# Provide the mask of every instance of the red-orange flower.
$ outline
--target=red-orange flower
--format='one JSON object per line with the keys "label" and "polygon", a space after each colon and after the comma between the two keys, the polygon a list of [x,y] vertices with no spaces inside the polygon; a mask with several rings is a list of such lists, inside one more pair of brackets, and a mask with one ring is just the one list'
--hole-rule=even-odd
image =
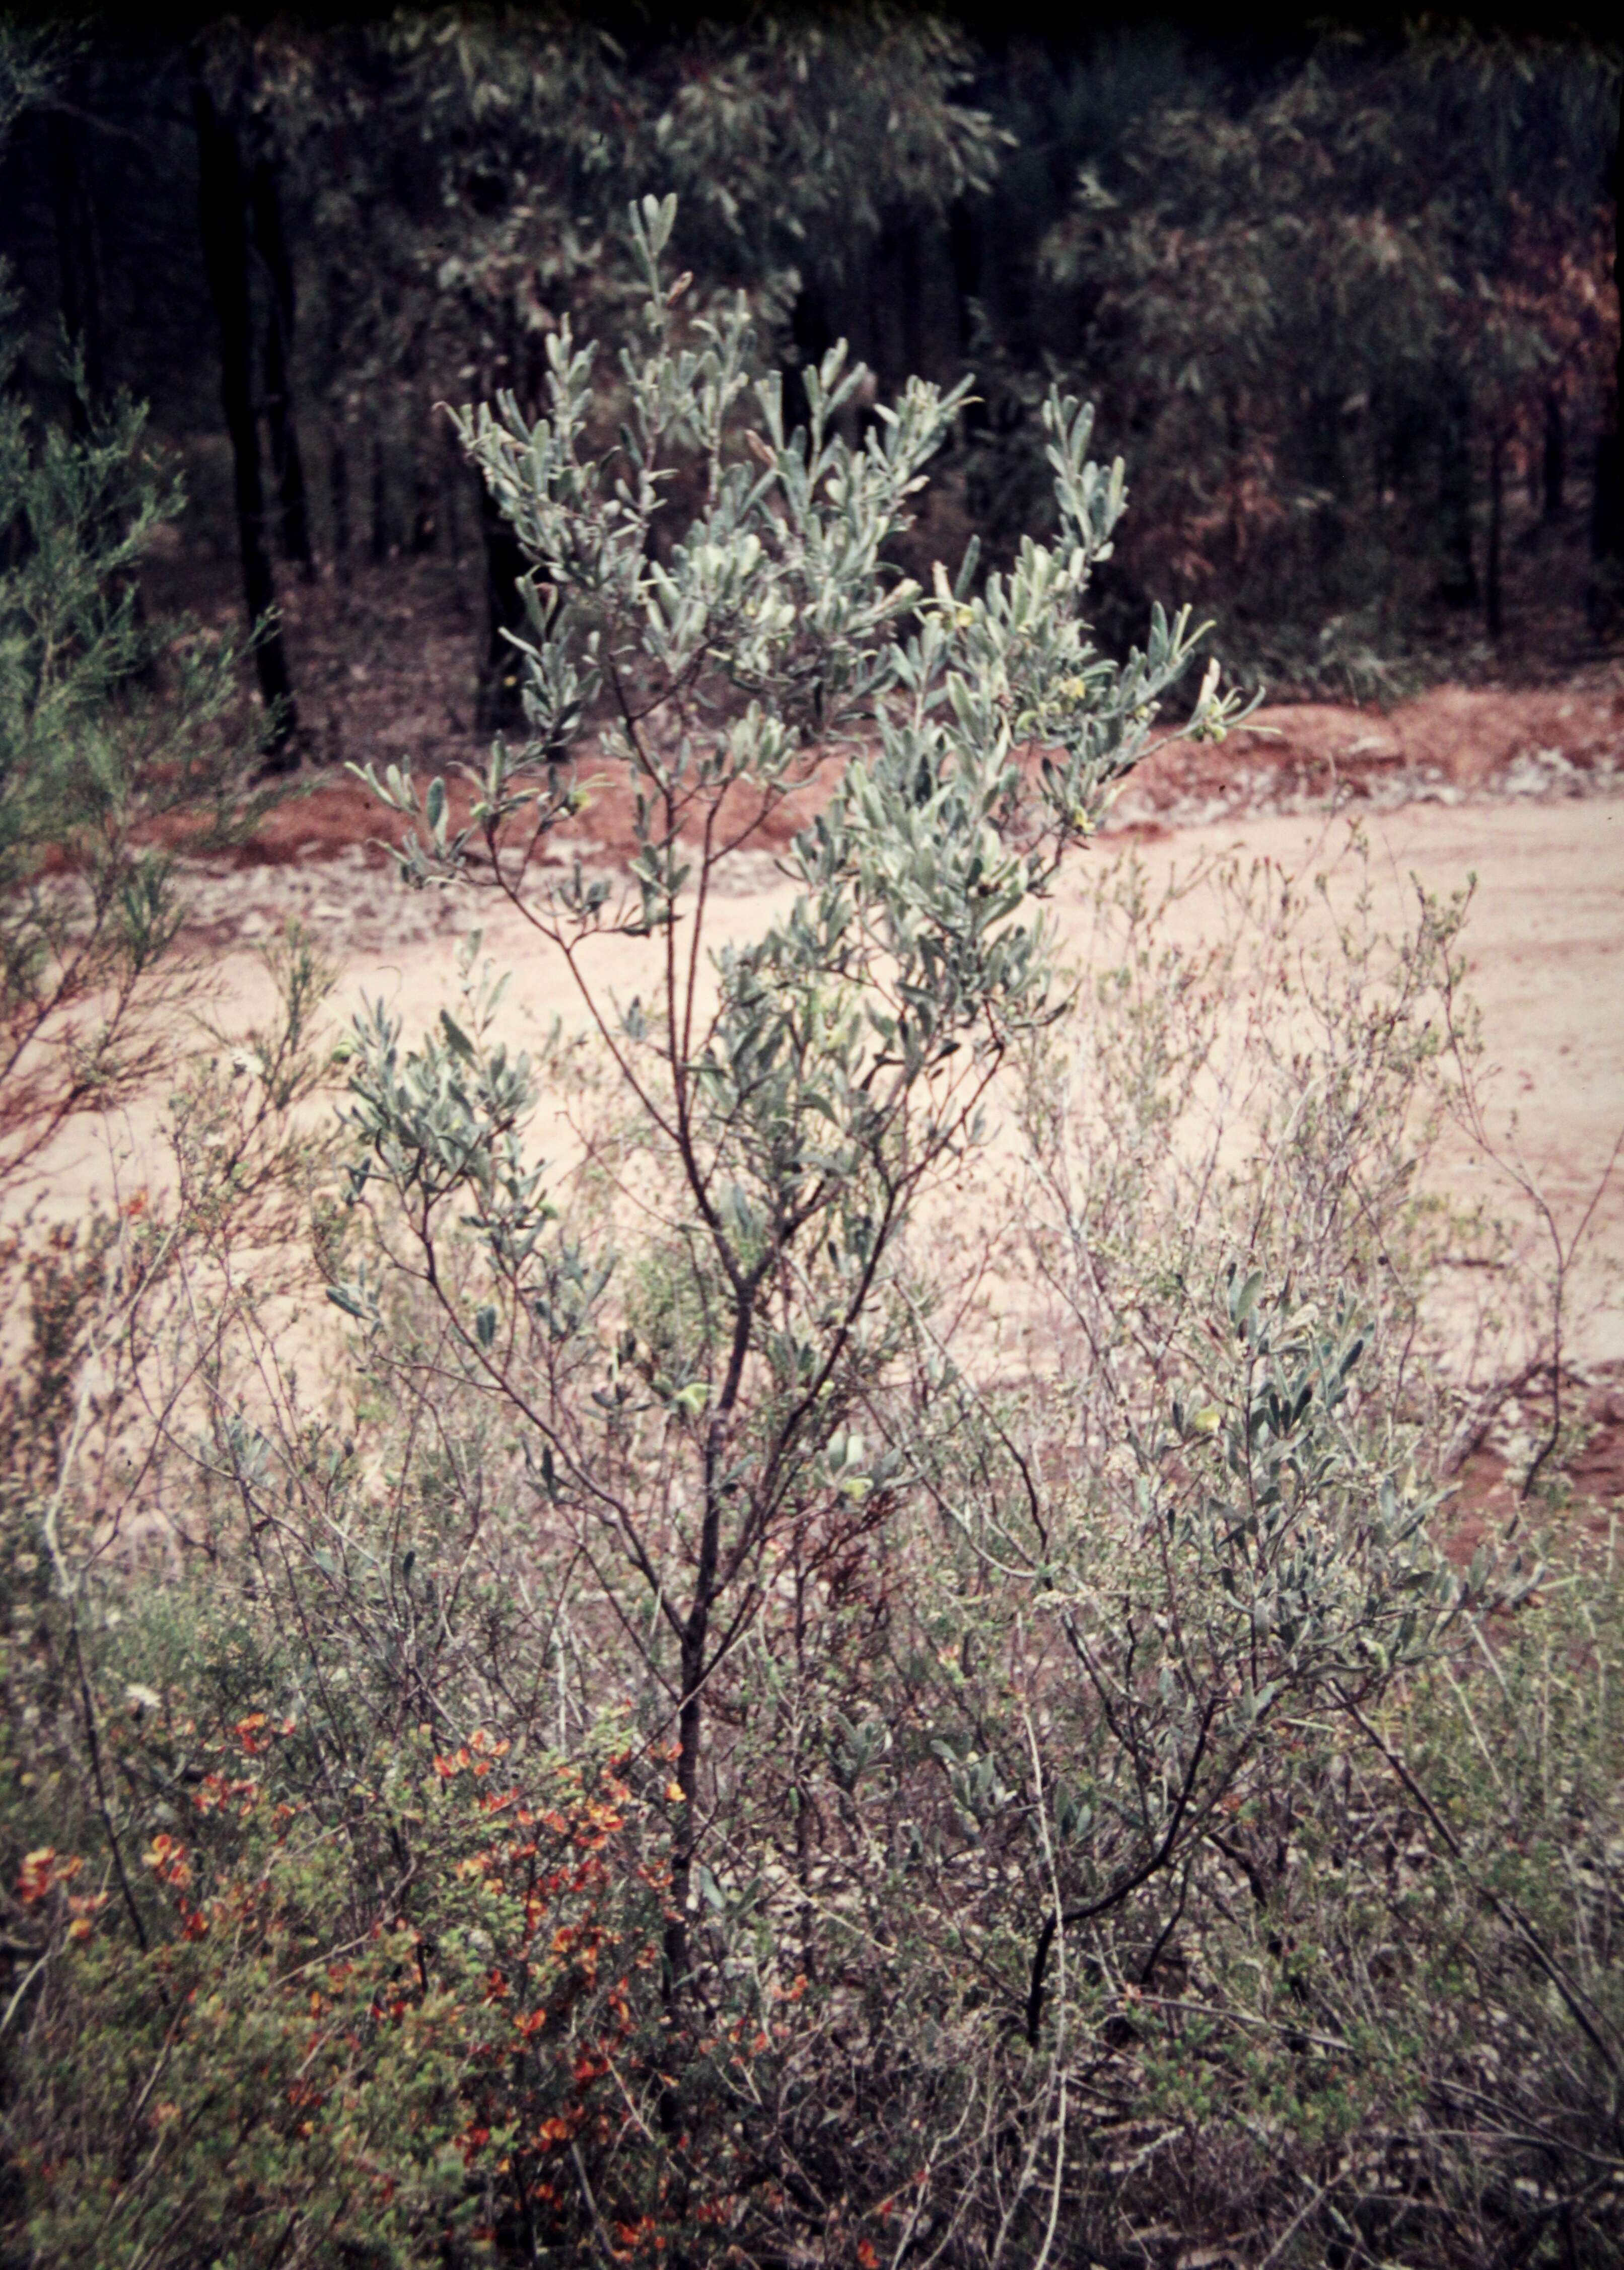
{"label": "red-orange flower", "polygon": [[17,1894],[25,1905],[33,1906],[43,1901],[56,1885],[69,1879],[78,1871],[83,1862],[76,1857],[65,1861],[59,1861],[55,1847],[33,1849],[25,1855],[19,1874]]}
{"label": "red-orange flower", "polygon": [[161,1831],[155,1836],[152,1844],[143,1855],[144,1863],[159,1877],[159,1881],[178,1889],[184,1888],[191,1881],[191,1870],[185,1856],[185,1848],[178,1840]]}

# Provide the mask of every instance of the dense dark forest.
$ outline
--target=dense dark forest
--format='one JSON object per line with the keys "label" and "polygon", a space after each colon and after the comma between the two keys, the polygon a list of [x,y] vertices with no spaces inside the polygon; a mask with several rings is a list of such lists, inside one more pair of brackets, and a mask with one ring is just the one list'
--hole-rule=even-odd
{"label": "dense dark forest", "polygon": [[[0,169],[0,236],[24,326],[10,385],[81,419],[127,389],[184,465],[192,507],[182,530],[196,598],[236,559],[251,619],[301,582],[331,587],[396,561],[441,562],[419,604],[474,613],[479,728],[514,714],[505,630],[519,622],[513,540],[465,469],[439,406],[512,392],[532,407],[558,325],[610,334],[627,304],[629,199],[676,191],[679,256],[704,296],[746,290],[782,360],[802,366],[845,337],[888,400],[908,375],[977,378],[916,547],[955,560],[973,522],[993,560],[1042,521],[1048,479],[1036,406],[1054,377],[1096,402],[1101,445],[1128,460],[1135,530],[1103,574],[1096,604],[1106,636],[1123,638],[1153,591],[1215,615],[1228,658],[1282,687],[1383,694],[1427,670],[1563,664],[1612,633],[1620,545],[1614,233],[1618,52],[1586,29],[1448,22],[1241,30],[1218,18],[1108,15],[1059,32],[1028,15],[875,8],[719,11],[711,19],[603,7],[92,21],[54,94],[19,119]],[[296,600],[257,646],[258,679],[289,753],[325,752],[300,626],[319,612]]]}

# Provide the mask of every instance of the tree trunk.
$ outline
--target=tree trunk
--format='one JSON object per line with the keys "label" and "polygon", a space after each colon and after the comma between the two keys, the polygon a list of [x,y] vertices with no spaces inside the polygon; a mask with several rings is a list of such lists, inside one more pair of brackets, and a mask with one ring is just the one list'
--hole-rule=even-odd
{"label": "tree trunk", "polygon": [[676,1780],[682,1795],[673,1828],[668,1920],[664,1939],[664,1992],[669,2005],[681,1994],[691,1967],[689,1915],[697,1847],[699,1762],[703,1729],[705,1681],[712,1666],[707,1660],[711,1619],[726,1586],[722,1564],[723,1508],[730,1489],[726,1480],[729,1438],[753,1338],[759,1277],[745,1287],[737,1287],[729,1365],[707,1430],[703,1465],[704,1502],[693,1595],[679,1641],[680,1694]]}
{"label": "tree trunk", "polygon": [[1489,459],[1489,507],[1485,583],[1485,616],[1487,636],[1493,642],[1498,642],[1503,630],[1502,575],[1503,506],[1503,434],[1497,426],[1491,434]]}
{"label": "tree trunk", "polygon": [[412,454],[413,513],[409,547],[415,557],[433,553],[437,546],[439,533],[439,505],[438,485],[429,455],[431,442],[419,431],[414,431]]}
{"label": "tree trunk", "polygon": [[526,620],[517,582],[529,566],[519,543],[483,482],[480,490],[480,523],[486,564],[487,630],[486,656],[478,676],[477,723],[480,731],[494,731],[515,723],[523,713],[520,660],[504,632],[522,630]]}
{"label": "tree trunk", "polygon": [[1619,559],[1624,553],[1624,458],[1620,458],[1620,416],[1614,404],[1611,419],[1597,438],[1597,491],[1594,494],[1594,543],[1592,548],[1598,560]]}
{"label": "tree trunk", "polygon": [[692,1962],[689,1923],[695,1855],[698,1763],[703,1722],[702,1683],[708,1607],[701,1591],[683,1636],[680,1651],[682,1698],[679,1716],[679,1751],[676,1782],[682,1793],[673,1827],[671,1865],[670,1910],[664,1935],[664,1986],[667,2003],[675,2003],[687,1982]]}
{"label": "tree trunk", "polygon": [[1479,594],[1472,541],[1470,401],[1465,386],[1451,387],[1440,442],[1439,507],[1444,560],[1442,596],[1453,605],[1475,605]]}
{"label": "tree trunk", "polygon": [[1226,398],[1226,443],[1229,471],[1228,531],[1232,569],[1235,579],[1231,597],[1238,590],[1248,546],[1242,503],[1244,434],[1238,397],[1232,388]]}
{"label": "tree trunk", "polygon": [[291,365],[296,312],[294,278],[286,245],[276,175],[269,160],[263,159],[252,168],[248,192],[256,245],[267,273],[270,307],[263,359],[267,421],[280,510],[280,532],[284,555],[300,565],[306,581],[314,581],[315,572],[305,479],[292,395]]}
{"label": "tree trunk", "polygon": [[1309,408],[1309,456],[1310,482],[1320,493],[1312,521],[1314,556],[1322,601],[1333,607],[1341,598],[1340,573],[1346,533],[1346,509],[1347,482],[1343,439],[1343,404],[1339,395],[1316,396]]}
{"label": "tree trunk", "polygon": [[[63,327],[78,366],[69,408],[72,431],[80,441],[89,440],[108,390],[99,236],[81,116],[90,108],[83,60],[73,66],[67,81],[68,109],[50,112],[47,121],[47,148]],[[133,566],[119,572],[115,581],[138,622],[146,621],[146,604],[141,575]],[[135,674],[149,688],[157,683],[157,660],[148,653]]]}
{"label": "tree trunk", "polygon": [[[962,198],[950,211],[947,248],[952,273],[955,322],[953,336],[955,358],[961,367],[970,368],[975,350],[976,317],[982,293],[982,241],[985,226]],[[985,397],[979,390],[974,393],[962,412],[963,429],[968,436],[986,432],[990,419]]]}
{"label": "tree trunk", "polygon": [[382,431],[374,421],[371,436],[371,514],[370,553],[374,564],[381,566],[387,561],[389,547],[386,470]]}
{"label": "tree trunk", "polygon": [[961,360],[969,359],[975,331],[974,306],[979,301],[981,284],[980,231],[966,199],[960,198],[954,203],[949,216],[948,244],[955,302],[957,352]]}
{"label": "tree trunk", "polygon": [[[77,118],[55,111],[48,119],[49,165],[62,315],[69,341],[80,360],[83,375],[83,399],[77,389],[71,411],[75,429],[81,436],[88,430],[91,408],[101,401],[106,390],[105,352],[97,235],[93,204],[84,160],[81,128]],[[82,65],[70,78],[69,93],[75,109],[85,108]]]}
{"label": "tree trunk", "polygon": [[462,502],[468,474],[449,426],[441,428],[443,444],[441,484],[443,518],[456,609],[461,619],[471,619],[472,609],[463,574]]}
{"label": "tree trunk", "polygon": [[792,309],[790,329],[797,360],[783,372],[783,414],[787,434],[808,423],[809,402],[803,371],[808,367],[816,367],[834,340],[825,290],[816,277],[810,277],[803,284]]}
{"label": "tree trunk", "polygon": [[917,360],[914,367],[918,375],[945,381],[958,376],[960,365],[959,295],[956,274],[947,234],[938,226],[919,231],[917,243],[919,326]]}
{"label": "tree trunk", "polygon": [[[1621,329],[1610,402],[1605,405],[1596,443],[1591,531],[1592,558],[1598,568],[1605,563],[1615,568],[1624,559],[1624,452],[1620,434],[1620,416],[1624,403],[1624,332]],[[1613,285],[1615,294],[1624,285],[1624,140],[1615,142],[1611,188],[1614,204]],[[1593,627],[1602,628],[1611,608],[1605,580],[1592,574],[1587,593],[1587,607]],[[1624,138],[1624,84],[1620,85],[1620,133]]]}
{"label": "tree trunk", "polygon": [[[1624,289],[1624,77],[1620,77],[1619,86],[1619,109],[1618,130],[1614,137],[1611,191],[1614,211],[1613,288],[1615,299]],[[1624,325],[1620,325],[1615,352],[1613,398],[1615,429],[1620,405],[1624,404]],[[1618,517],[1624,522],[1624,508]]]}
{"label": "tree trunk", "polygon": [[1545,428],[1543,455],[1543,516],[1547,524],[1561,519],[1565,506],[1566,453],[1565,421],[1561,401],[1554,387],[1547,391],[1545,407]]}
{"label": "tree trunk", "polygon": [[905,380],[909,359],[910,298],[906,218],[888,217],[867,256],[867,314],[871,348],[865,359],[873,369],[879,398],[888,403],[899,394]]}
{"label": "tree trunk", "polygon": [[682,1630],[679,1649],[681,1689],[676,1781],[682,1794],[673,1825],[668,1918],[664,1940],[665,1999],[670,2005],[679,1999],[690,1973],[692,1960],[689,1919],[697,1846],[699,1761],[703,1728],[704,1693],[710,1618],[716,1603],[722,1532],[723,1460],[729,1422],[742,1368],[741,1346],[748,1344],[748,1315],[735,1327],[734,1358],[718,1408],[709,1422],[704,1456],[705,1504],[693,1599]]}
{"label": "tree trunk", "polygon": [[925,276],[919,222],[904,209],[894,216],[886,227],[881,267],[894,317],[887,344],[894,360],[879,374],[881,398],[891,401],[900,395],[909,375],[924,375],[926,362],[924,293]]}
{"label": "tree trunk", "polygon": [[351,538],[349,462],[345,430],[340,427],[332,436],[329,459],[329,485],[332,526],[332,543],[334,558],[341,578],[348,580]]}
{"label": "tree trunk", "polygon": [[271,769],[289,770],[295,765],[297,718],[280,624],[277,617],[274,575],[266,539],[258,431],[252,389],[252,329],[244,188],[240,154],[234,132],[208,93],[199,58],[193,58],[194,113],[198,142],[201,233],[205,267],[220,333],[222,404],[233,452],[234,497],[246,606],[250,627],[258,633],[255,650],[259,686],[271,728]]}
{"label": "tree trunk", "polygon": [[1620,450],[1618,401],[1616,396],[1601,419],[1595,447],[1591,519],[1591,553],[1597,563],[1624,559],[1624,454]]}

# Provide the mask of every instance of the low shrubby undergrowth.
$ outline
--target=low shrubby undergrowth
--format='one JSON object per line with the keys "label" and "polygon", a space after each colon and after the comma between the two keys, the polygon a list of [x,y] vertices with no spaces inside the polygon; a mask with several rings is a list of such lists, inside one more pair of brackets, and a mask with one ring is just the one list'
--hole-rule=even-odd
{"label": "low shrubby undergrowth", "polygon": [[[892,2259],[1064,2259],[1450,2260],[1605,2259],[1616,2233],[1620,1583],[1592,1553],[1454,1576],[1429,1540],[1448,1529],[1436,1463],[1474,1383],[1448,1378],[1417,1312],[1447,1230],[1404,1142],[1441,1059],[1404,974],[1454,943],[1447,920],[1398,944],[1331,943],[1326,966],[1369,989],[1357,1089],[1255,981],[1301,926],[1237,883],[1226,983],[1182,987],[1131,867],[1101,873],[1118,945],[1024,1082],[1034,1310],[1063,1361],[1013,1386],[958,1365],[923,1280],[901,1279],[914,1335],[868,1397],[874,1488],[846,1487],[713,1680],[686,1991],[673,1994],[666,1947],[679,1787],[670,1705],[591,1580],[586,1547],[540,1504],[524,1444],[448,1366],[424,1292],[403,1289],[329,1407],[219,1393],[213,1425],[163,1461],[166,1521],[98,1555],[95,1506],[57,1508],[75,1590],[63,1608],[38,1532],[40,1498],[11,1494],[6,1822],[11,2258],[41,2262]],[[1225,1082],[1172,1039],[1181,1002],[1220,1034],[1247,1020],[1248,1097],[1266,1118],[1261,1050],[1340,1094],[1304,1136],[1209,1168]],[[96,1313],[89,1272],[38,1309],[42,1372]],[[1304,1192],[1327,1192],[1333,1152],[1349,1202],[1303,1220]],[[1294,1289],[1233,1265],[1242,1229]],[[1106,1124],[1126,1170],[1111,1183],[1094,1152]],[[671,1297],[646,1261],[637,1297]]]}

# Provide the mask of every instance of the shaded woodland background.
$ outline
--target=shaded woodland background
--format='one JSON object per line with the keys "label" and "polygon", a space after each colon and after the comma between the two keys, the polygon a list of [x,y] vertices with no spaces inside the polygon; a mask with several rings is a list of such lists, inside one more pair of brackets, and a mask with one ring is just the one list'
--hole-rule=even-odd
{"label": "shaded woodland background", "polygon": [[483,732],[513,715],[517,556],[436,408],[511,390],[535,409],[547,338],[563,323],[612,339],[627,306],[627,201],[677,190],[679,258],[704,293],[749,293],[768,339],[792,368],[847,337],[887,400],[911,373],[978,382],[905,564],[958,563],[971,523],[997,563],[1050,508],[1036,408],[1051,377],[1098,402],[1100,446],[1128,459],[1133,529],[1097,587],[1101,634],[1120,649],[1153,594],[1215,616],[1226,661],[1281,691],[1386,698],[1441,675],[1551,675],[1606,651],[1619,620],[1620,508],[1615,254],[1620,50],[1592,27],[1455,19],[1244,30],[1220,18],[1092,15],[1051,33],[1032,11],[857,7],[676,11],[623,6],[86,17],[68,79],[17,127],[0,167],[0,253],[11,264],[25,339],[11,382],[47,412],[85,419],[122,389],[151,404],[151,438],[180,458],[192,503],[169,552],[146,570],[161,602],[280,616],[256,650],[283,765],[356,753],[355,694],[380,659],[395,680],[433,649],[443,728]]}

